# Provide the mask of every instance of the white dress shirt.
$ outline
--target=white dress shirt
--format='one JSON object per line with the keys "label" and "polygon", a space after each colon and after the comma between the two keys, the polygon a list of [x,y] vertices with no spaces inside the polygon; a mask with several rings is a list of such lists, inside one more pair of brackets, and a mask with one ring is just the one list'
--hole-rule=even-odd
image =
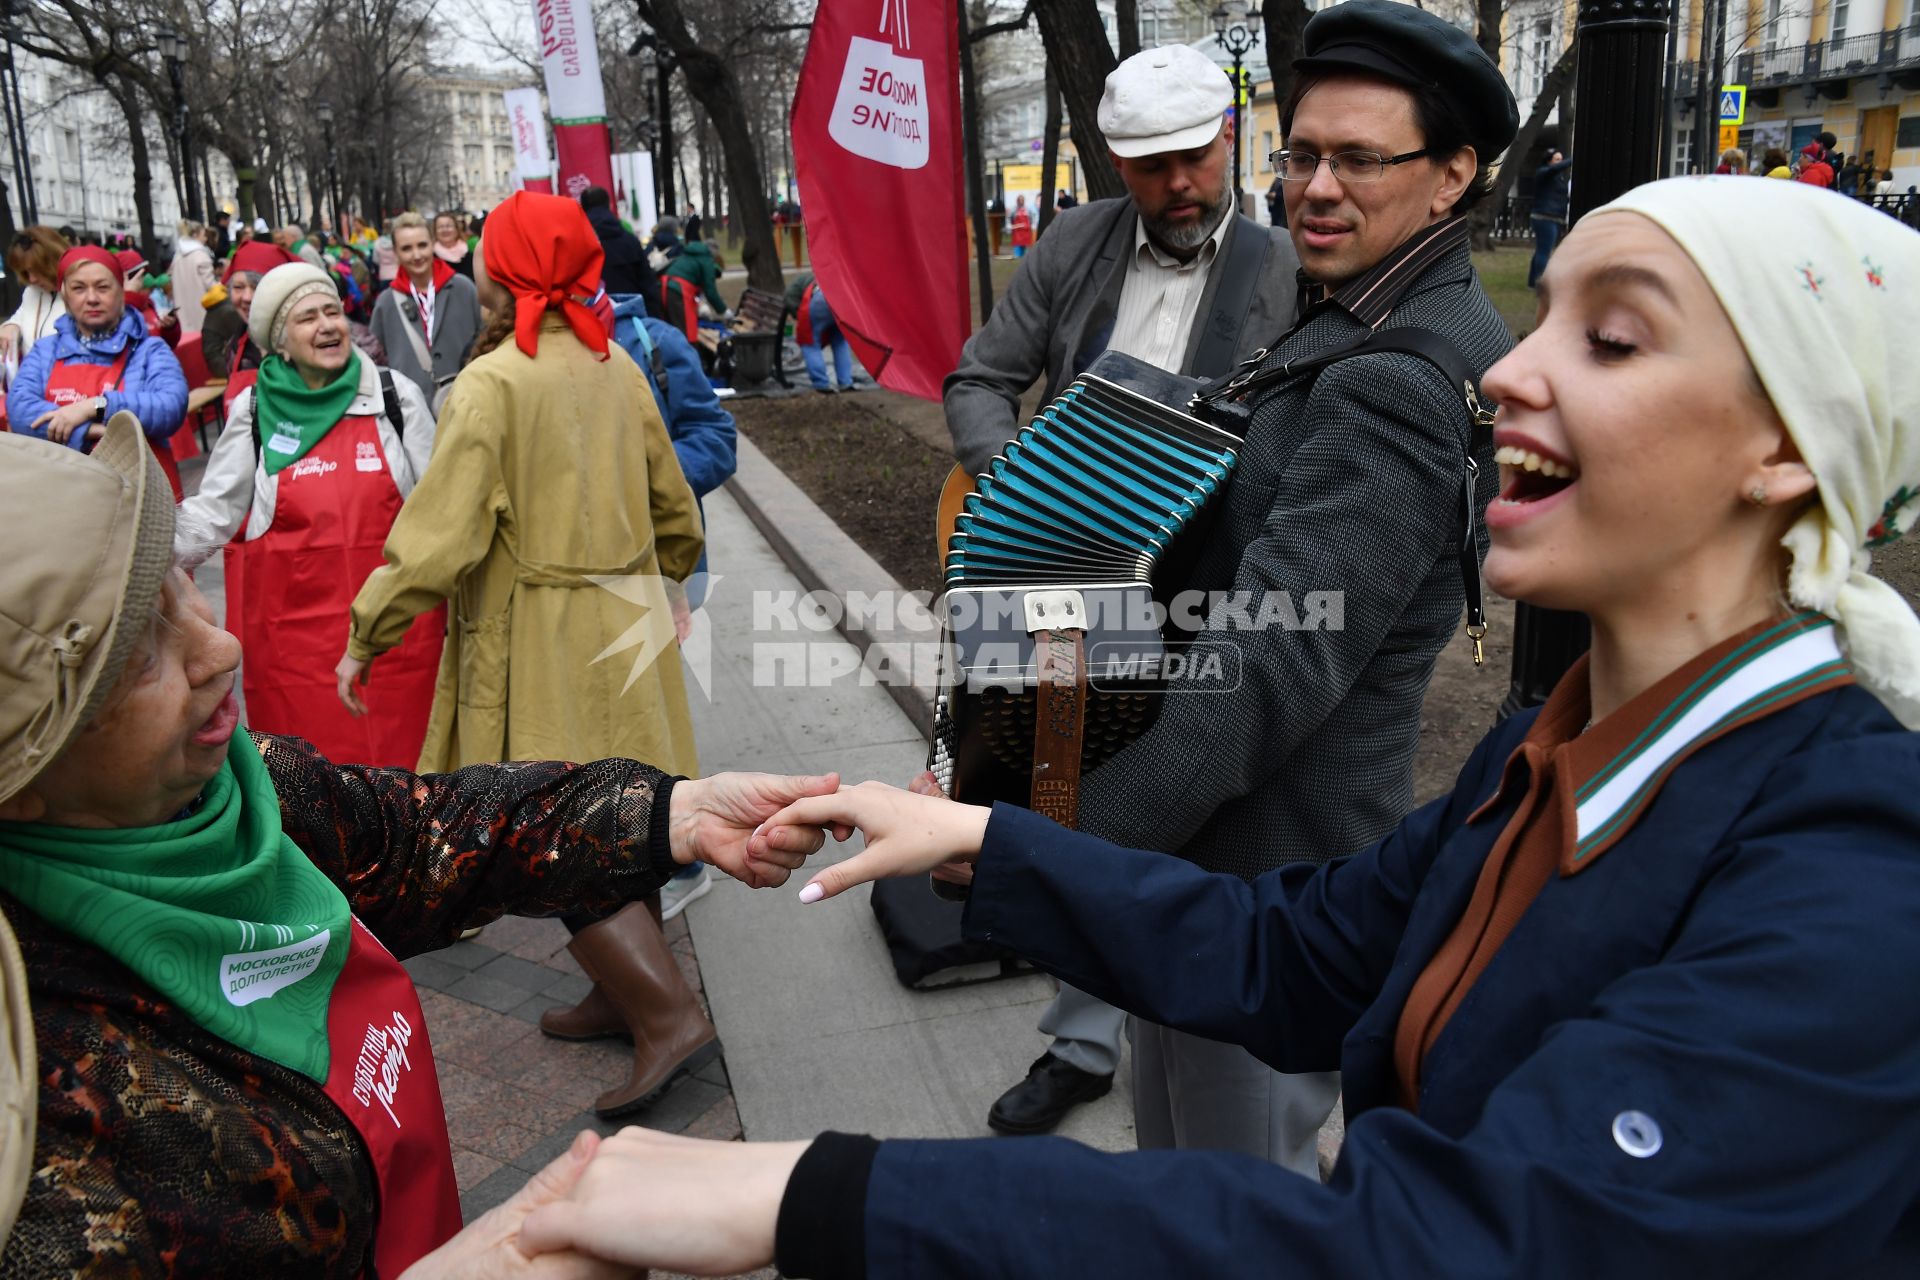
{"label": "white dress shirt", "polygon": [[1234,211],[1230,200],[1228,211],[1192,258],[1184,262],[1168,254],[1149,238],[1143,220],[1137,220],[1134,246],[1123,283],[1108,349],[1120,351],[1171,372],[1180,372],[1201,299]]}

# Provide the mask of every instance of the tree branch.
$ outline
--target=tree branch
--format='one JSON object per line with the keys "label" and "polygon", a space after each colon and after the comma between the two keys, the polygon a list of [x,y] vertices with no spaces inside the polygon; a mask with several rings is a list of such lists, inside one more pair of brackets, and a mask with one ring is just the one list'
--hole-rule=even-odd
{"label": "tree branch", "polygon": [[993,36],[1025,29],[1036,8],[1037,0],[1026,0],[1025,7],[1018,18],[987,24],[969,31],[969,42],[977,42]]}

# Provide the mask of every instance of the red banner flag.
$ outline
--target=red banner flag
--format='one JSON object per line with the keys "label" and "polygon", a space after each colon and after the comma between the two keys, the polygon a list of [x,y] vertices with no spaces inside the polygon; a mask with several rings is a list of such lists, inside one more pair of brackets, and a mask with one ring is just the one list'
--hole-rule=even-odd
{"label": "red banner flag", "polygon": [[936,401],[970,331],[962,197],[963,164],[958,86],[958,17],[953,0],[820,0],[792,108],[792,143],[802,211],[814,272],[842,331],[865,367],[888,388]]}

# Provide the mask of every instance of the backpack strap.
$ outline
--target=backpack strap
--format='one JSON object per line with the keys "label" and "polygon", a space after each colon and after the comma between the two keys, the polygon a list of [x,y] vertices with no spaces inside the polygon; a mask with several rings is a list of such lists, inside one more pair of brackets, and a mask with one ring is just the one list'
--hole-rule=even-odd
{"label": "backpack strap", "polygon": [[391,371],[383,367],[378,370],[385,416],[397,439],[404,440],[405,420]]}
{"label": "backpack strap", "polygon": [[638,316],[628,316],[636,337],[647,355],[654,390],[659,401],[663,417],[669,417],[669,392],[664,357],[645,326],[645,318]]}
{"label": "backpack strap", "polygon": [[1474,493],[1480,469],[1474,453],[1491,445],[1494,411],[1481,402],[1473,369],[1451,341],[1438,333],[1407,326],[1368,332],[1352,342],[1263,369],[1267,351],[1257,352],[1228,376],[1201,388],[1189,404],[1198,411],[1225,400],[1245,401],[1251,394],[1298,379],[1313,377],[1328,366],[1357,356],[1389,353],[1415,356],[1439,370],[1458,394],[1470,421],[1462,474],[1462,523],[1457,555],[1466,609],[1466,633],[1472,643],[1475,666],[1484,664],[1485,612],[1478,548],[1479,517]]}

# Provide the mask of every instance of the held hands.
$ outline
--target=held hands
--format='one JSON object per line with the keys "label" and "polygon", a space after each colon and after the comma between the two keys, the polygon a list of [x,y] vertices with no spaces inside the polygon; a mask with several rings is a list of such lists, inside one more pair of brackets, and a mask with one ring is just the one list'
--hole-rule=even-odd
{"label": "held hands", "polygon": [[[815,902],[875,879],[925,873],[955,860],[970,864],[979,852],[991,810],[957,803],[920,790],[905,791],[873,781],[836,791],[799,800],[772,815],[747,843],[751,853],[769,855],[801,846],[809,837],[818,848],[821,829],[832,828],[839,839],[848,828],[858,828],[866,838],[866,850],[815,875],[800,894],[802,902]],[[942,878],[956,878],[952,870]]]}
{"label": "held hands", "polygon": [[602,1142],[593,1132],[582,1132],[568,1151],[537,1174],[511,1198],[474,1221],[439,1248],[422,1258],[404,1272],[400,1280],[509,1280],[518,1276],[536,1280],[592,1280],[631,1275],[628,1267],[575,1254],[558,1252],[552,1243],[536,1253],[525,1242],[523,1223],[530,1214],[575,1192]]}
{"label": "held hands", "polygon": [[[824,844],[826,821],[807,828],[783,828],[778,841],[758,839],[760,827],[781,810],[807,797],[830,797],[839,785],[838,774],[804,777],[748,773],[725,773],[702,779],[691,779],[675,784],[669,796],[669,838],[674,859],[684,865],[706,861],[753,888],[777,887]],[[834,824],[838,838],[846,838],[851,830],[843,824]]]}
{"label": "held hands", "polygon": [[809,1143],[747,1143],[698,1140],[632,1127],[603,1140],[590,1164],[568,1193],[532,1211],[520,1231],[519,1247],[537,1255],[549,1250],[572,1250],[637,1268],[652,1267],[705,1276],[733,1275],[772,1264],[779,1208],[789,1177]]}

